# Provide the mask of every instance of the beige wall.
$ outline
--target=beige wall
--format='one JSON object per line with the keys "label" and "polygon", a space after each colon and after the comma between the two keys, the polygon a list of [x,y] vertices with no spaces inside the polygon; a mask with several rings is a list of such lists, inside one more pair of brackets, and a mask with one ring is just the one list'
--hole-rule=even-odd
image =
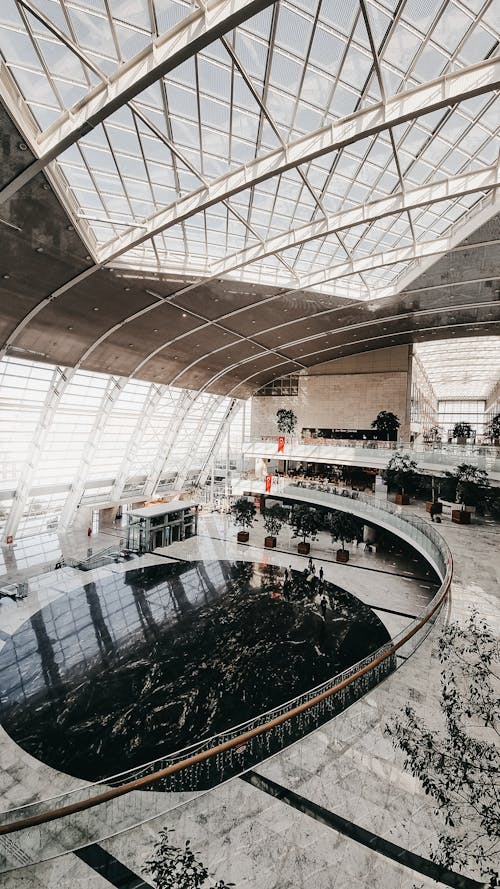
{"label": "beige wall", "polygon": [[399,346],[340,359],[315,366],[299,375],[299,396],[255,396],[252,400],[252,436],[267,436],[277,434],[276,423],[276,411],[282,407],[293,409],[298,418],[298,433],[304,427],[349,428],[358,429],[369,428],[372,421],[381,410],[393,411],[401,420],[400,438],[407,438],[409,433],[409,396],[411,385],[411,347]]}

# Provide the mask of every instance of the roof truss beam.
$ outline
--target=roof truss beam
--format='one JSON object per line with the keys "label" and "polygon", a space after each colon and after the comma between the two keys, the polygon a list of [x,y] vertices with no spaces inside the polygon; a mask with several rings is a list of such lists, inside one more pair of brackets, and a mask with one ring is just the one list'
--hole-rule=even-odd
{"label": "roof truss beam", "polygon": [[280,175],[288,170],[308,163],[319,157],[408,121],[490,91],[500,88],[500,58],[494,58],[449,74],[359,111],[260,157],[202,186],[168,207],[156,213],[139,226],[135,226],[105,244],[99,251],[99,262],[105,264],[163,231],[210,207],[266,180]]}
{"label": "roof truss beam", "polygon": [[495,165],[482,170],[452,177],[415,188],[405,192],[399,192],[368,204],[363,203],[347,210],[342,210],[322,219],[269,239],[263,244],[257,244],[226,257],[212,266],[213,277],[222,277],[229,272],[284,250],[296,247],[310,240],[314,240],[362,224],[368,224],[387,216],[396,216],[401,213],[447,200],[455,200],[468,194],[497,188],[500,183],[500,169]]}
{"label": "roof truss beam", "polygon": [[[273,4],[276,0],[209,0],[202,8],[196,9],[173,28],[158,37],[144,49],[127,62],[120,64],[108,78],[89,92],[81,101],[66,111],[45,131],[34,138],[33,124],[24,135],[30,140],[36,159],[0,192],[0,203],[7,200],[39,173],[52,161],[112,114],[164,76],[226,33]],[[19,119],[19,100],[10,110],[14,112],[16,122],[22,127],[23,121]]]}

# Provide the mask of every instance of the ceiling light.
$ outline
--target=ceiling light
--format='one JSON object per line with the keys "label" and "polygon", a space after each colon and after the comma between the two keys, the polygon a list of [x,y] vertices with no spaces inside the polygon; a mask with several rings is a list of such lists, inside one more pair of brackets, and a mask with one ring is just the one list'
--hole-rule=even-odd
{"label": "ceiling light", "polygon": [[40,246],[36,248],[36,252],[41,253],[43,252],[43,247]]}
{"label": "ceiling light", "polygon": [[72,326],[68,326],[67,329],[68,331],[72,331],[73,329],[73,327]]}
{"label": "ceiling light", "polygon": [[129,348],[133,348],[134,346],[134,344],[132,343],[127,344],[129,345]]}
{"label": "ceiling light", "polygon": [[127,286],[127,287],[124,288],[125,293],[126,292],[128,292],[132,289],[131,288]]}
{"label": "ceiling light", "polygon": [[184,318],[187,317],[186,313],[182,313],[182,317]]}
{"label": "ceiling light", "polygon": [[1,277],[3,277],[3,279],[10,279],[10,275],[9,274],[5,274]]}
{"label": "ceiling light", "polygon": [[158,333],[159,331],[159,329],[155,329],[157,328],[153,329],[153,331],[154,333]]}
{"label": "ceiling light", "polygon": [[93,307],[93,310],[94,312],[98,312],[99,311],[99,307]]}

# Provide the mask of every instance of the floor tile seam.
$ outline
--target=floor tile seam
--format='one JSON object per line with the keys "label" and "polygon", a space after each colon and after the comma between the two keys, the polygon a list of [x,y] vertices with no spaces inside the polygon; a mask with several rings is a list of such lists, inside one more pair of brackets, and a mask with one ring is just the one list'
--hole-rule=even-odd
{"label": "floor tile seam", "polygon": [[408,850],[327,809],[287,788],[261,775],[254,770],[248,770],[240,779],[298,811],[335,830],[374,852],[384,856],[413,871],[429,877],[453,889],[481,889],[484,884],[438,865],[433,861]]}
{"label": "floor tile seam", "polygon": [[[337,565],[348,568],[368,571],[393,577],[400,577],[406,580],[418,582],[424,582],[437,587],[440,585],[426,577],[416,577],[403,573],[387,571],[362,565],[346,563],[339,563],[334,559],[316,556],[316,560],[330,564]],[[282,550],[275,547],[269,550],[256,544],[250,543],[240,543],[229,538],[223,538],[204,534],[197,537],[209,539],[223,543],[234,543],[235,546],[242,546],[260,550],[266,553],[276,553],[289,556],[292,555],[304,559],[307,557],[288,550]]]}

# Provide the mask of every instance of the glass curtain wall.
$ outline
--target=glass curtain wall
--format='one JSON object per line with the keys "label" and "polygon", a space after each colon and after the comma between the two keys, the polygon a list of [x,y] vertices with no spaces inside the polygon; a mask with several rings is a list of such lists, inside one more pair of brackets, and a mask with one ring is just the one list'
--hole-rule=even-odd
{"label": "glass curtain wall", "polygon": [[[0,363],[0,530],[5,528],[13,503],[22,501],[22,515],[16,531],[16,538],[56,529],[60,514],[71,488],[81,490],[80,502],[101,505],[127,498],[129,493],[138,499],[146,488],[149,497],[158,482],[160,491],[173,489],[177,482],[195,484],[215,445],[220,446],[220,430],[231,404],[231,398],[204,393],[197,393],[139,380],[120,380],[107,375],[78,370],[74,371],[8,357]],[[23,492],[23,480],[29,482]],[[109,405],[110,391],[114,401]],[[96,422],[104,416],[104,424]]]}
{"label": "glass curtain wall", "polygon": [[482,438],[485,432],[485,400],[444,400],[439,402],[439,426],[443,431],[445,436],[451,439],[453,434],[453,429],[456,423],[461,422],[469,423],[473,429],[473,433],[476,438]]}

